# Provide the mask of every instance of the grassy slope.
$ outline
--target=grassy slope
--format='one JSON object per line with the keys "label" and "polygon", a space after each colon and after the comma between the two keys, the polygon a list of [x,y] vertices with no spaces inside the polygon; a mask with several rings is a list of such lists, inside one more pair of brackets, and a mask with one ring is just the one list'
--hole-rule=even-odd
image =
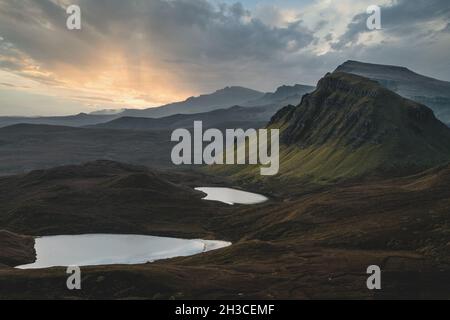
{"label": "grassy slope", "polygon": [[402,175],[420,171],[450,161],[450,129],[436,119],[428,108],[403,98],[371,81],[361,77],[339,73],[329,75],[320,82],[317,90],[309,96],[306,96],[298,107],[287,107],[274,116],[268,128],[279,128],[281,132],[280,169],[279,175],[272,179],[259,176],[259,170],[256,166],[214,167],[213,172],[229,175],[237,179],[251,181],[290,180],[295,179],[318,183],[334,182],[338,180],[355,178],[364,175]]}

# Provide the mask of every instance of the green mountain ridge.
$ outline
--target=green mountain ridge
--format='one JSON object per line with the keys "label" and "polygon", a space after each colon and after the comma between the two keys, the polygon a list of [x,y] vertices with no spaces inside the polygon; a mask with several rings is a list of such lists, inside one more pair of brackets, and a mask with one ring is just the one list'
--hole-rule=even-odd
{"label": "green mountain ridge", "polygon": [[[428,107],[404,98],[380,85],[376,82],[360,76],[339,72],[335,72],[327,75],[319,81],[317,88],[313,93],[305,95],[297,107],[287,106],[274,115],[267,127],[280,129],[280,172],[274,179],[299,179],[323,183],[369,175],[405,175],[421,171],[450,161],[450,129],[438,120]],[[217,169],[232,175],[236,178],[255,180],[261,179],[254,167],[248,166],[233,169],[223,168]]]}

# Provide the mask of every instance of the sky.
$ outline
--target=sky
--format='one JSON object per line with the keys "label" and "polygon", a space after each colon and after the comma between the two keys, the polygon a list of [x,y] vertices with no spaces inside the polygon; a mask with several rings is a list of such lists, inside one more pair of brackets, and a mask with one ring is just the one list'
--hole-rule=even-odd
{"label": "sky", "polygon": [[[66,115],[105,109],[142,108],[158,106],[233,85],[243,86],[263,91],[274,91],[279,85],[314,84],[323,76],[347,60],[405,66],[417,72],[443,80],[450,80],[450,1],[444,0],[208,0],[0,0],[0,115]],[[72,4],[80,5],[82,30],[68,30],[66,8]],[[371,4],[381,7],[381,30],[370,30],[366,27],[367,9]]]}

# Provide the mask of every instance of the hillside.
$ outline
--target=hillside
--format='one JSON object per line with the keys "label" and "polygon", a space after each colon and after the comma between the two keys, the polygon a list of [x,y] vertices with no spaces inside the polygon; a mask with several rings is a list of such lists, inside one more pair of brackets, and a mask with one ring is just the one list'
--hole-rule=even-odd
{"label": "hillside", "polygon": [[[143,233],[192,237],[202,236],[233,241],[233,245],[224,249],[190,257],[173,259],[144,265],[83,267],[83,291],[69,292],[60,284],[66,281],[64,269],[26,270],[0,269],[0,297],[9,299],[40,298],[126,299],[130,297],[148,299],[292,299],[450,299],[448,284],[450,272],[449,248],[450,168],[445,166],[412,176],[392,179],[356,182],[298,194],[302,188],[281,188],[282,196],[262,205],[233,207],[198,200],[201,195],[185,188],[187,180],[196,185],[206,177],[162,173],[147,169],[108,162],[98,162],[80,166],[58,168],[0,180],[1,209],[0,228],[7,227],[39,234],[110,231],[120,233],[135,231]],[[383,290],[367,291],[367,265],[380,265],[383,271]],[[38,219],[44,219],[46,224],[40,224]]]}
{"label": "hillside", "polygon": [[0,269],[5,266],[15,266],[34,262],[35,260],[34,240],[32,237],[19,235],[5,230],[0,230]]}
{"label": "hillside", "polygon": [[336,69],[337,72],[344,72],[358,75],[378,81],[382,85],[391,90],[405,97],[428,106],[435,112],[437,118],[446,123],[450,122],[450,82],[438,80],[430,77],[423,76],[403,67],[365,63],[356,61],[347,61]]}
{"label": "hillside", "polygon": [[[38,236],[62,234],[109,233],[147,234],[152,235],[162,234],[183,237],[209,237],[212,228],[204,229],[214,220],[211,216],[211,207],[218,205],[201,200],[205,195],[192,189],[201,185],[199,179],[203,179],[203,183],[208,183],[208,178],[187,173],[171,173],[110,161],[95,161],[80,165],[63,166],[45,170],[33,171],[27,174],[0,178],[0,228],[19,233]],[[214,212],[219,215],[217,207]]]}
{"label": "hillside", "polygon": [[[431,110],[425,106],[406,99],[368,79],[359,76],[338,72],[327,75],[319,81],[316,91],[304,97],[300,105],[287,107],[279,111],[271,120],[268,127],[281,129],[281,138],[280,173],[277,179],[290,178],[312,180],[318,182],[352,178],[364,175],[403,175],[433,167],[450,161],[450,129],[436,119]],[[258,176],[252,167],[243,168],[222,169],[228,174],[233,173],[239,178],[251,178]]]}

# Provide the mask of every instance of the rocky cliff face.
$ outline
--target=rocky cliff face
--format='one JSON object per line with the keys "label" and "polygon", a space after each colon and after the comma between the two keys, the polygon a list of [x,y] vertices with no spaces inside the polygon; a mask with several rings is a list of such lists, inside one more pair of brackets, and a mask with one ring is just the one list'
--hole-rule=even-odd
{"label": "rocky cliff face", "polygon": [[320,82],[314,92],[304,96],[299,106],[286,106],[274,116],[269,124],[269,128],[279,128],[281,141],[280,176],[311,179],[322,181],[351,178],[366,175],[398,175],[409,174],[433,167],[450,161],[450,130],[434,116],[432,110],[423,105],[405,98],[383,87],[379,83],[360,76],[339,72],[327,74]]}
{"label": "rocky cliff face", "polygon": [[329,74],[319,81],[317,90],[313,93],[304,97],[300,105],[295,108],[291,106],[282,111],[273,118],[270,126],[277,125],[284,128],[281,138],[284,144],[304,147],[329,143],[357,148],[367,144],[378,145],[388,142],[393,139],[407,140],[426,139],[429,143],[442,145],[442,151],[446,152],[449,147],[449,130],[435,118],[432,111],[428,108],[412,101],[407,100],[392,92],[382,87],[376,82],[357,76],[338,72]]}

